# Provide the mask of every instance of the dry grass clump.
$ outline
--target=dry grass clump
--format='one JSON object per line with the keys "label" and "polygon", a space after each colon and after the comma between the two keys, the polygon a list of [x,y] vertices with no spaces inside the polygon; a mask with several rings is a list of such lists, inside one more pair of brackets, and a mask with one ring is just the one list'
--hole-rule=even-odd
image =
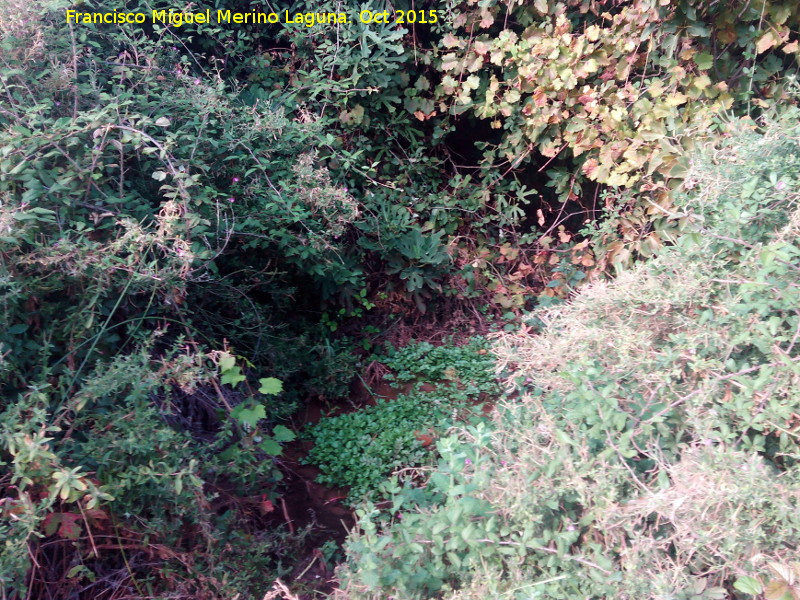
{"label": "dry grass clump", "polygon": [[564,373],[568,363],[599,364],[610,372],[623,376],[627,373],[647,377],[646,361],[651,360],[666,337],[683,332],[697,333],[695,307],[706,305],[712,288],[708,272],[701,265],[689,262],[670,264],[675,258],[655,260],[648,268],[639,268],[622,274],[615,281],[599,281],[588,286],[566,306],[557,306],[536,315],[545,323],[546,331],[541,335],[531,335],[526,331],[496,334],[496,350],[499,370],[509,369],[512,374],[507,383],[512,388],[520,375],[530,379],[532,383],[546,389],[566,391],[575,387],[575,381]]}
{"label": "dry grass clump", "polygon": [[[674,588],[680,588],[689,573],[703,574],[717,584],[748,571],[762,558],[758,548],[784,546],[788,551],[792,544],[789,512],[796,512],[800,505],[800,495],[795,474],[788,472],[779,473],[759,456],[718,446],[696,446],[686,450],[678,462],[663,466],[670,477],[667,487],[649,489],[625,503],[611,506],[599,516],[597,526],[604,531],[607,541],[625,548],[625,569],[631,572],[643,571],[665,575]],[[792,552],[787,552],[781,559],[787,560]]]}

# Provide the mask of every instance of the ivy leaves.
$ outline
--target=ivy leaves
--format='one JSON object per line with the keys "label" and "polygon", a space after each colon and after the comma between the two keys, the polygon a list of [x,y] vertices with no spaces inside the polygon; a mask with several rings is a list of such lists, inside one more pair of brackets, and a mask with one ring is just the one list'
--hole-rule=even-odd
{"label": "ivy leaves", "polygon": [[248,429],[254,429],[260,420],[266,418],[266,410],[263,404],[252,402],[243,402],[232,409],[231,413],[231,417],[243,425]]}
{"label": "ivy leaves", "polygon": [[[786,54],[798,53],[789,28],[798,26],[792,2],[771,2],[766,13],[715,3],[701,9],[689,2],[677,2],[670,12],[643,0],[628,3],[613,16],[585,6],[579,12],[575,2],[538,0],[533,5],[540,16],[532,17],[522,5],[512,17],[530,25],[521,35],[497,26],[487,14],[502,11],[495,1],[473,8],[460,4],[463,12],[457,22],[464,30],[454,29],[441,40],[447,50],[438,63],[443,75],[433,99],[442,108],[454,101],[456,113],[468,108],[481,117],[507,122],[506,133],[496,149],[485,155],[488,159],[527,156],[534,145],[548,159],[570,148],[583,178],[616,187],[630,187],[651,179],[660,181],[681,175],[673,169],[683,150],[670,141],[690,130],[705,130],[713,113],[739,106],[750,96],[749,82],[732,72],[740,56],[752,51],[757,55],[782,48],[775,58],[754,64],[750,82],[761,81],[761,93],[770,96],[777,90],[776,66]],[[727,26],[741,20],[753,23],[752,31]],[[722,37],[727,45],[723,54],[712,52]],[[680,35],[678,23],[685,18],[688,35]]]}
{"label": "ivy leaves", "polygon": [[267,378],[263,378],[259,380],[260,384],[259,392],[263,394],[270,395],[275,395],[281,393],[283,390],[283,386],[282,382],[278,379],[271,377]]}

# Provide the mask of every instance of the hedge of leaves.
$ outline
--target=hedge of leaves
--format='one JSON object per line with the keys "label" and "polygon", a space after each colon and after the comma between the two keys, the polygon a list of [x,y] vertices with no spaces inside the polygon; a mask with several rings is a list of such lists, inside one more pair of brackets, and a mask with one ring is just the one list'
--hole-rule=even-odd
{"label": "hedge of leaves", "polygon": [[[65,0],[0,2],[0,354],[2,434],[0,487],[9,499],[1,507],[3,585],[15,589],[60,578],[74,589],[89,583],[175,585],[186,598],[254,593],[260,579],[285,572],[298,537],[249,532],[240,512],[216,514],[206,487],[228,477],[247,495],[255,482],[277,495],[280,476],[271,457],[292,434],[279,425],[307,395],[345,394],[357,364],[344,340],[327,335],[348,319],[403,314],[473,314],[474,303],[488,303],[509,322],[542,294],[563,298],[593,270],[657,248],[681,231],[699,231],[668,192],[671,178],[684,176],[681,155],[692,133],[725,124],[725,111],[756,116],[774,101],[787,101],[797,53],[798,9],[787,0],[745,3],[673,1],[499,3],[493,0],[443,3],[436,26],[403,28],[352,23],[346,28],[188,26],[180,28],[65,27]],[[112,519],[143,557],[177,570],[131,569],[128,555],[73,566],[67,554],[50,555],[49,570],[32,570],[30,557],[59,548],[91,547],[90,529],[112,536]],[[255,374],[278,378],[286,391],[268,404],[235,403],[258,392],[245,382]],[[561,222],[576,208],[580,222],[599,217],[601,201],[609,211],[591,246]],[[221,352],[234,358],[242,392],[219,378]],[[339,11],[340,2],[294,2],[295,12]],[[790,248],[773,248],[763,258],[778,269],[794,259]],[[211,531],[229,540],[230,564],[215,554]],[[764,188],[759,180],[743,182],[750,202],[760,201]],[[130,0],[128,11],[175,7]],[[614,186],[635,186],[644,193],[634,197],[614,192]],[[246,557],[253,538],[264,548],[258,557]],[[206,548],[189,546],[201,530]],[[772,320],[764,327],[779,330],[786,323]],[[216,8],[202,0],[193,9]]]}

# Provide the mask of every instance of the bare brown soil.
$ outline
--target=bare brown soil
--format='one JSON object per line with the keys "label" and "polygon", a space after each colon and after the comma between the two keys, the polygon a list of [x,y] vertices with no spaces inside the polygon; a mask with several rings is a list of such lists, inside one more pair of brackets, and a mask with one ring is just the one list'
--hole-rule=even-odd
{"label": "bare brown soil", "polygon": [[[348,494],[347,488],[329,488],[315,481],[321,472],[316,466],[302,464],[312,446],[312,442],[298,438],[285,446],[280,465],[284,476],[285,490],[276,509],[276,518],[282,518],[293,532],[310,527],[311,531],[306,556],[300,559],[292,575],[287,581],[301,600],[310,600],[328,594],[336,585],[334,574],[327,568],[320,549],[326,541],[332,540],[341,546],[350,531],[355,525],[354,511],[343,503]],[[394,399],[411,385],[396,390],[383,381],[368,389],[360,379],[352,388],[350,399],[334,403],[315,398],[309,399],[302,411],[294,417],[294,428],[299,431],[318,422],[321,418],[351,412],[376,403],[376,398]]]}

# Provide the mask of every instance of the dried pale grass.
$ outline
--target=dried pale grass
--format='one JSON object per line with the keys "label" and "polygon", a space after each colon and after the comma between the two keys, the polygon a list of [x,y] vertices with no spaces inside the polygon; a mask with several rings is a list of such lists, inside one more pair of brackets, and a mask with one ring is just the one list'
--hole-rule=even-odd
{"label": "dried pale grass", "polygon": [[536,314],[547,325],[543,335],[532,335],[527,331],[495,334],[498,371],[507,369],[512,373],[507,382],[510,388],[521,375],[544,389],[566,391],[574,388],[576,383],[563,375],[568,363],[599,364],[609,372],[620,376],[635,372],[639,378],[648,378],[648,370],[641,367],[648,358],[658,354],[660,342],[670,335],[697,329],[693,309],[707,304],[711,289],[708,273],[692,262],[668,265],[669,259],[655,259],[647,268],[638,268],[622,274],[613,281],[599,281],[588,286],[566,306],[559,306]]}
{"label": "dried pale grass", "polygon": [[265,594],[262,600],[299,600],[299,597],[291,592],[287,586],[278,578],[273,584],[273,589]]}
{"label": "dried pale grass", "polygon": [[[627,570],[661,574],[675,588],[688,573],[701,574],[718,582],[752,570],[752,564],[763,558],[759,553],[760,542],[768,542],[772,546],[780,546],[780,539],[786,532],[763,527],[766,522],[781,522],[780,512],[798,504],[800,491],[767,465],[759,456],[716,446],[697,446],[686,450],[678,463],[663,466],[669,475],[669,485],[662,489],[646,491],[627,503],[609,507],[598,519],[598,527],[604,531],[606,541],[624,549],[623,565]],[[788,555],[774,558],[789,559]]]}
{"label": "dried pale grass", "polygon": [[10,195],[11,194],[5,193],[0,195],[0,237],[10,237],[14,231],[19,227],[18,223],[15,218],[16,210],[11,206]]}

